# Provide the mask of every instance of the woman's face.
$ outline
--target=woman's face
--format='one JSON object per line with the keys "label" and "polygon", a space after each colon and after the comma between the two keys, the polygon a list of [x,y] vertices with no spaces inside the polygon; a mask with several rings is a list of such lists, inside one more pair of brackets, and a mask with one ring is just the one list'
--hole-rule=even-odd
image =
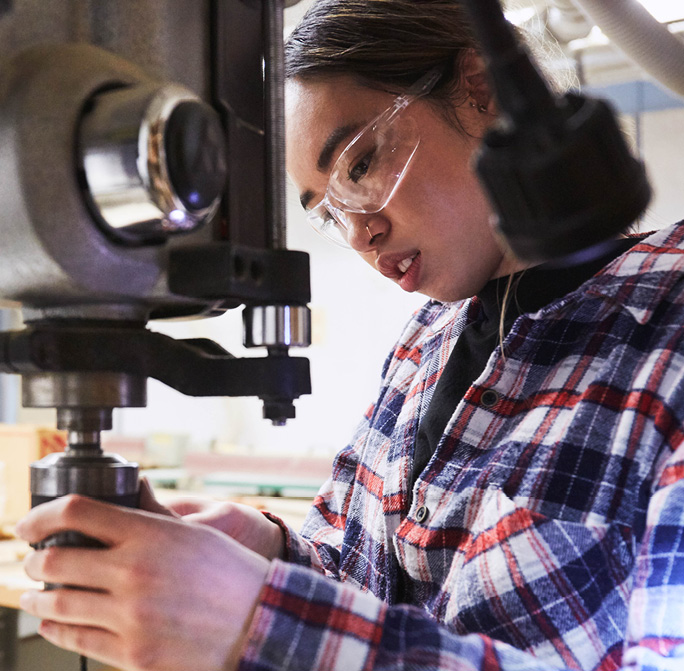
{"label": "woman's face", "polygon": [[[409,292],[419,292],[440,301],[453,301],[474,296],[488,280],[518,270],[518,264],[503,253],[490,225],[492,211],[472,167],[472,156],[486,127],[493,117],[467,104],[456,111],[473,138],[450,125],[433,106],[419,98],[402,113],[413,115],[420,129],[420,143],[404,177],[385,208],[375,214],[349,214],[348,242],[364,260]],[[343,150],[362,128],[393,103],[394,95],[359,85],[350,78],[339,76],[328,80],[306,81],[295,79],[288,81],[286,92],[287,168],[305,207],[315,207],[325,196],[332,167]]]}

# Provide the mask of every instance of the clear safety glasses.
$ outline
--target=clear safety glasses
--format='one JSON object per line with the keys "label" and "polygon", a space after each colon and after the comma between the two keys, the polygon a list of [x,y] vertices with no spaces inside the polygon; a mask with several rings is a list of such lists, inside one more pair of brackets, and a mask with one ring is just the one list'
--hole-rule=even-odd
{"label": "clear safety glasses", "polygon": [[320,203],[306,212],[309,221],[316,231],[339,246],[349,248],[348,237],[349,226],[347,217],[349,213],[369,214],[378,212],[386,207],[399,185],[420,143],[420,135],[416,121],[412,117],[402,113],[412,102],[431,91],[443,73],[440,68],[431,70],[404,94],[397,97],[391,106],[372,121],[350,142],[333,166],[325,196]]}

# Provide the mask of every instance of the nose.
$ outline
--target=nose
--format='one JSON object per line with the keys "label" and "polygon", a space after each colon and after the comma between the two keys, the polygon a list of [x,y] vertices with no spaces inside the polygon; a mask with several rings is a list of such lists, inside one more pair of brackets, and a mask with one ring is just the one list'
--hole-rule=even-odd
{"label": "nose", "polygon": [[370,251],[376,247],[383,238],[387,236],[390,226],[388,219],[379,213],[370,214],[352,213],[347,213],[347,239],[350,246],[357,252],[362,253]]}

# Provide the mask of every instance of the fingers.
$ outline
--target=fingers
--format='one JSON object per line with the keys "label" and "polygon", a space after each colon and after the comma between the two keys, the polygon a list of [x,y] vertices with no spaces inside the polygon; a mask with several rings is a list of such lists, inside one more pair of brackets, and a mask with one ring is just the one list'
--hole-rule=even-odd
{"label": "fingers", "polygon": [[168,504],[169,509],[180,516],[184,517],[188,515],[203,513],[217,505],[215,501],[199,498],[201,497],[185,497],[176,499]]}
{"label": "fingers", "polygon": [[103,550],[97,549],[53,547],[28,554],[24,561],[24,568],[28,576],[34,580],[55,584],[72,585],[88,589],[106,590],[108,585],[112,584],[112,580],[110,562],[103,561]]}
{"label": "fingers", "polygon": [[20,598],[20,605],[23,610],[39,618],[79,626],[88,626],[105,629],[110,625],[107,615],[111,612],[112,599],[110,595],[103,593],[63,588],[44,591],[31,590],[24,592]]}
{"label": "fingers", "polygon": [[135,511],[78,495],[68,495],[43,504],[32,509],[25,518],[16,525],[15,530],[19,537],[31,543],[36,543],[55,533],[66,531],[76,531],[97,539],[108,546],[114,546],[132,534],[142,533],[143,517]]}
{"label": "fingers", "polygon": [[176,517],[180,516],[173,511],[158,502],[155,496],[151,485],[146,477],[140,479],[140,486],[139,505],[140,509],[158,514]]}
{"label": "fingers", "polygon": [[59,647],[82,654],[89,658],[96,659],[106,664],[114,666],[121,662],[121,656],[116,653],[121,647],[121,641],[119,637],[111,632],[93,627],[67,625],[53,621],[45,620],[40,624],[39,633],[49,642]]}

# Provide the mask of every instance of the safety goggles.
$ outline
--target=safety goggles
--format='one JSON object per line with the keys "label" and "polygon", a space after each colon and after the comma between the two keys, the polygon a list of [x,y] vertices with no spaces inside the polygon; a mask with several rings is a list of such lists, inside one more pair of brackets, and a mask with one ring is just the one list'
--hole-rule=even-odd
{"label": "safety goggles", "polygon": [[325,238],[342,247],[349,248],[348,235],[350,228],[348,214],[374,214],[386,207],[399,186],[420,143],[419,129],[414,118],[402,113],[412,102],[430,92],[441,77],[442,69],[438,68],[430,71],[406,92],[395,99],[392,105],[369,123],[346,147],[333,166],[324,198],[315,206],[307,211],[307,217],[314,229]]}

